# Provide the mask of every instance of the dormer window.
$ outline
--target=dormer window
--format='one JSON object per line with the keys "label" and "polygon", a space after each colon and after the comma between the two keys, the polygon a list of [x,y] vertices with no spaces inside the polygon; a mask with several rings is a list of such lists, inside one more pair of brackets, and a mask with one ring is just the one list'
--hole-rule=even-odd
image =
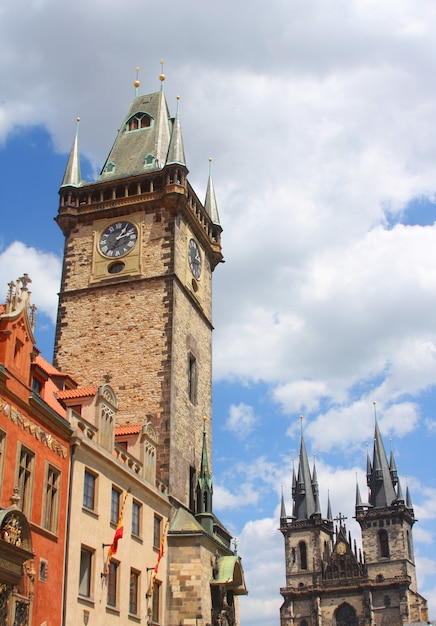
{"label": "dormer window", "polygon": [[145,157],[144,162],[144,166],[146,167],[154,164],[155,158],[153,154],[149,154]]}
{"label": "dormer window", "polygon": [[126,132],[130,132],[143,129],[148,128],[152,125],[152,118],[146,113],[138,113],[131,117],[128,121],[126,125]]}
{"label": "dormer window", "polygon": [[106,173],[113,173],[115,170],[115,164],[114,162],[110,162],[106,165],[105,172]]}

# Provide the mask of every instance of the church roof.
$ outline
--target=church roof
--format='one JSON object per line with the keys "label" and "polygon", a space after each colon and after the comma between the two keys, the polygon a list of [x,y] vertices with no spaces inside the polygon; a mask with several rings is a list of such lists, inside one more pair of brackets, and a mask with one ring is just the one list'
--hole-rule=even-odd
{"label": "church roof", "polygon": [[99,181],[129,176],[147,171],[155,171],[163,168],[166,163],[171,136],[171,122],[168,108],[163,90],[151,94],[136,96],[133,100],[116,138],[108,157],[99,177]]}

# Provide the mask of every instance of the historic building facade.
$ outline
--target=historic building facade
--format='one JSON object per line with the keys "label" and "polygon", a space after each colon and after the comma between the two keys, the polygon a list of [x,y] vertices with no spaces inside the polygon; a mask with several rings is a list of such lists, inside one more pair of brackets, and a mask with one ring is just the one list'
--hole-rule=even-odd
{"label": "historic building facade", "polygon": [[310,469],[303,435],[301,439],[298,473],[292,476],[293,513],[288,517],[282,498],[280,529],[285,539],[286,586],[280,590],[283,598],[280,614],[280,626],[398,626],[411,622],[427,622],[428,616],[426,600],[418,593],[413,549],[412,528],[415,521],[413,508],[408,487],[404,499],[393,454],[388,462],[378,425],[376,421],[372,461],[367,458],[367,482],[369,489],[369,501],[363,502],[357,484],[355,511],[362,535],[362,549],[358,550],[346,528],[344,518],[340,515],[334,522],[329,502],[326,518],[321,514],[316,468]]}
{"label": "historic building facade", "polygon": [[[237,596],[246,593],[241,563],[232,546],[231,537],[213,513],[212,500],[213,487],[208,459],[211,455],[212,357],[212,272],[222,260],[221,229],[212,179],[209,175],[205,203],[201,203],[189,182],[179,116],[170,116],[163,90],[140,96],[137,91],[98,179],[94,182],[81,181],[77,132],[61,187],[57,221],[65,236],[65,244],[54,354],[55,366],[71,371],[82,388],[88,388],[105,379],[117,398],[116,427],[151,430],[155,444],[156,479],[163,487],[171,506],[168,525],[166,585],[162,585],[162,609],[158,622],[166,626],[236,624],[238,620]],[[118,486],[123,492],[128,482],[127,477]]]}
{"label": "historic building facade", "polygon": [[68,495],[71,429],[65,417],[65,411],[56,400],[54,393],[74,385],[74,381],[57,370],[40,356],[34,345],[34,307],[30,305],[29,278],[25,275],[10,285],[6,303],[0,306],[0,623],[4,626],[21,626],[36,625],[57,626],[61,623],[64,573],[64,553]]}

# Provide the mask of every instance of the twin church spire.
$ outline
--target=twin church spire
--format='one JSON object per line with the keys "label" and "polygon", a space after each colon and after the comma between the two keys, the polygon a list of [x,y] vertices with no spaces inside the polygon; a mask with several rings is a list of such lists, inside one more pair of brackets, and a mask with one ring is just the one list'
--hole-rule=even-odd
{"label": "twin church spire", "polygon": [[[356,511],[364,509],[379,509],[403,505],[413,513],[413,508],[408,486],[405,499],[403,493],[393,452],[391,451],[389,461],[384,447],[378,423],[376,418],[375,425],[373,455],[371,460],[368,452],[367,459],[367,485],[369,489],[368,502],[362,500],[359,485],[356,483]],[[315,461],[311,472],[303,432],[301,436],[298,469],[297,474],[294,467],[292,474],[292,490],[293,508],[291,520],[296,522],[318,518],[322,516],[320,507],[318,482]],[[283,520],[287,518],[283,494],[282,495],[280,516]],[[327,509],[327,521],[333,521],[329,497]]]}

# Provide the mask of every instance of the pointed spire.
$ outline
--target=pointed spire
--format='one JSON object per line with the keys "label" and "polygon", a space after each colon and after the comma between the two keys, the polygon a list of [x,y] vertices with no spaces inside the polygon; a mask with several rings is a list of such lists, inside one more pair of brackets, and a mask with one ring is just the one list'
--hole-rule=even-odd
{"label": "pointed spire", "polygon": [[78,138],[78,134],[80,118],[77,116],[77,121],[75,137],[73,143],[70,153],[66,168],[63,179],[61,187],[68,186],[72,186],[76,187],[80,186],[81,182],[80,157],[79,153]]}
{"label": "pointed spire", "polygon": [[327,519],[329,522],[333,522],[333,519],[331,506],[330,495],[328,491],[328,495],[327,512]]}
{"label": "pointed spire", "polygon": [[356,500],[355,504],[356,508],[358,507],[362,507],[362,501],[360,492],[359,485],[357,481],[357,476],[356,479]]}
{"label": "pointed spire", "polygon": [[207,449],[206,428],[206,417],[202,417],[204,421],[203,426],[203,438],[201,462],[197,486],[197,513],[212,513],[212,497],[213,491],[212,478],[209,469]]}
{"label": "pointed spire", "polygon": [[217,204],[214,188],[211,172],[211,163],[213,159],[209,158],[209,174],[206,194],[205,201],[205,209],[211,220],[214,225],[221,226],[220,221]]}
{"label": "pointed spire", "polygon": [[403,506],[405,502],[401,486],[401,482],[399,480],[397,484],[396,497],[396,504],[403,504]]}
{"label": "pointed spire", "polygon": [[179,164],[186,167],[186,162],[182,135],[178,107],[180,96],[177,96],[177,109],[175,118],[173,124],[172,132],[170,141],[166,163],[167,165],[172,164]]}
{"label": "pointed spire", "polygon": [[[297,520],[308,520],[315,514],[317,508],[308,459],[304,438],[301,432],[301,438],[299,460],[298,475],[296,483],[296,491],[294,499],[295,505],[295,514]],[[299,417],[302,421],[302,416]]]}
{"label": "pointed spire", "polygon": [[387,457],[378,425],[377,418],[375,418],[375,427],[373,457],[372,470],[369,475],[368,484],[370,488],[370,505],[376,507],[383,507],[390,506],[396,499],[395,487],[391,475]]}
{"label": "pointed spire", "polygon": [[282,520],[286,520],[287,517],[285,504],[283,492],[283,488],[282,486],[281,495],[281,506],[280,519]]}
{"label": "pointed spire", "polygon": [[315,459],[314,457],[314,461],[312,477],[312,490],[314,495],[315,501],[315,514],[319,516],[321,516],[321,510],[319,498],[319,491],[317,477],[316,467],[315,463]]}
{"label": "pointed spire", "polygon": [[412,501],[408,484],[407,483],[406,490],[406,507],[409,509],[413,509],[413,505]]}
{"label": "pointed spire", "polygon": [[390,455],[390,459],[389,466],[391,478],[394,486],[397,484],[398,480],[398,473],[396,464],[394,456],[392,449],[391,448]]}

